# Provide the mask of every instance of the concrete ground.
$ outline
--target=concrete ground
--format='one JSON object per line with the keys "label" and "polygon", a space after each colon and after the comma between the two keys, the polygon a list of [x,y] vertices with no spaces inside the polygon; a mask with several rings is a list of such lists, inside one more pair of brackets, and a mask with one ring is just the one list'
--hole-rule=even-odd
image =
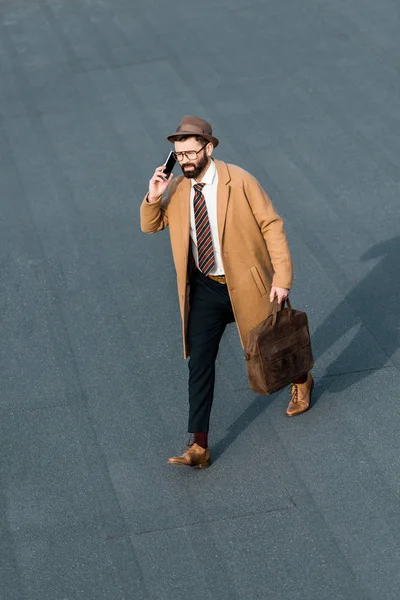
{"label": "concrete ground", "polygon": [[[0,599],[10,600],[398,600],[400,585],[400,376],[400,9],[397,0],[202,0],[0,0],[0,552]],[[261,181],[285,221],[295,265],[293,305],[308,312],[313,335],[316,387],[313,409],[295,420],[285,418],[288,389],[265,399],[248,390],[242,352],[234,325],[225,333],[219,358],[211,440],[214,463],[205,471],[168,468],[166,458],[180,451],[185,442],[187,366],[182,358],[178,308],[168,232],[146,237],[139,228],[139,206],[154,168],[162,162],[170,146],[164,139],[187,113],[209,118],[221,142],[214,156],[246,168]]]}

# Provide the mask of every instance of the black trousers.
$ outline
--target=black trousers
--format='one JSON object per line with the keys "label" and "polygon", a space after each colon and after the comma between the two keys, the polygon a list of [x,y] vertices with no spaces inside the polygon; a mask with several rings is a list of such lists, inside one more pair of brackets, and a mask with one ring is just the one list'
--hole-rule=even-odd
{"label": "black trousers", "polygon": [[227,324],[235,321],[227,286],[210,279],[196,269],[191,278],[191,286],[190,307],[187,333],[190,351],[189,368],[189,414],[188,431],[192,433],[197,432],[208,432],[210,416],[213,400],[215,376],[215,363],[221,338]]}

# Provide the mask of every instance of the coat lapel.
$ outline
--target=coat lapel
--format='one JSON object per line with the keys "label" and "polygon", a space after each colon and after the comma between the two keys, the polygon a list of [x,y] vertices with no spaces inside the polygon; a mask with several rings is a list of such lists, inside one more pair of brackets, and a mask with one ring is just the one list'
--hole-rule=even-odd
{"label": "coat lapel", "polygon": [[224,162],[215,160],[218,176],[217,199],[217,211],[218,229],[220,244],[223,245],[223,237],[227,210],[229,201],[230,191],[230,187],[228,184],[230,180],[230,176],[228,168]]}

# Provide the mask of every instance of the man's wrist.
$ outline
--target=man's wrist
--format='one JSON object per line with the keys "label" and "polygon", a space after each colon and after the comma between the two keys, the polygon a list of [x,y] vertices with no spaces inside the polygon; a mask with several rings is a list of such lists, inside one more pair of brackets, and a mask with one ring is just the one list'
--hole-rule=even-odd
{"label": "man's wrist", "polygon": [[161,198],[161,196],[155,197],[151,197],[149,193],[148,192],[147,199],[147,203],[152,204],[154,204],[158,202]]}

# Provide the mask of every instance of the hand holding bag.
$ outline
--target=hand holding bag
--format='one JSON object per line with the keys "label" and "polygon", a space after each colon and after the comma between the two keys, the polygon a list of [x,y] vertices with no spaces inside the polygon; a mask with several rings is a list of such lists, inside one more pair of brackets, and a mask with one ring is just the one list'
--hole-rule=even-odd
{"label": "hand holding bag", "polygon": [[287,308],[283,300],[281,309],[276,298],[271,306],[270,312],[267,318],[249,333],[245,352],[246,362],[250,388],[258,394],[267,395],[282,389],[298,378],[310,371],[314,364],[307,316],[305,312],[292,309],[289,299],[286,300]]}

